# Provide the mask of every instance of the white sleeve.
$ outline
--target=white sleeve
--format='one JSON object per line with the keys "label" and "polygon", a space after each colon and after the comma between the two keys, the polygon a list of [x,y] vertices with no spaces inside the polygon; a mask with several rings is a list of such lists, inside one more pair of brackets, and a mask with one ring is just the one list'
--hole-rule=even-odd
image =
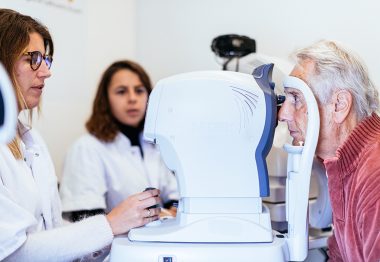
{"label": "white sleeve", "polygon": [[109,246],[113,239],[112,230],[105,216],[103,215],[97,215],[78,222],[50,230],[41,232],[28,234],[27,239],[23,245],[4,260],[5,261],[71,261],[75,259],[80,258],[98,250],[100,251],[86,257],[105,256],[104,252],[109,252]]}
{"label": "white sleeve", "polygon": [[104,165],[102,161],[100,150],[95,146],[97,146],[91,137],[85,136],[78,140],[67,153],[64,165],[62,178],[60,186],[60,193],[63,212],[98,209],[106,209],[106,204],[105,195],[107,191],[107,185],[105,175]]}
{"label": "white sleeve", "polygon": [[27,238],[26,234],[26,230],[37,223],[36,219],[29,213],[14,202],[11,197],[10,194],[0,181],[0,217],[1,215],[0,224],[0,261],[13,252],[23,244]]}

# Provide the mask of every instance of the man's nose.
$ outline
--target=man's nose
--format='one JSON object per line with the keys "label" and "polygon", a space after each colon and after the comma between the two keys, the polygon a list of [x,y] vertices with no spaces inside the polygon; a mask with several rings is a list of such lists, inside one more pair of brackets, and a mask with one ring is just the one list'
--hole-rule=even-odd
{"label": "man's nose", "polygon": [[282,105],[278,113],[278,120],[282,122],[285,122],[290,121],[293,119],[294,109],[292,105],[287,101],[285,101]]}

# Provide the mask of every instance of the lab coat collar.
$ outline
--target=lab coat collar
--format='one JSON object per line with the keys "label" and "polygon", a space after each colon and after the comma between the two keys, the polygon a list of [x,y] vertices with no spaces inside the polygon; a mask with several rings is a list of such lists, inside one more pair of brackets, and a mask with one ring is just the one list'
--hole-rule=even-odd
{"label": "lab coat collar", "polygon": [[31,167],[33,162],[34,158],[39,156],[41,152],[41,149],[39,144],[36,142],[32,133],[32,128],[25,125],[21,122],[19,120],[18,128],[21,139],[23,143],[23,149],[24,159],[27,163],[29,167]]}
{"label": "lab coat collar", "polygon": [[54,167],[46,150],[43,149],[44,145],[43,139],[39,137],[38,133],[32,130],[32,128],[25,125],[19,121],[18,130],[23,144],[23,150],[24,160],[31,170],[35,181],[39,185],[41,197],[42,212],[41,217],[42,217],[45,229],[50,229],[54,227],[54,224],[60,224],[60,204],[57,208],[53,206],[51,198],[47,197],[52,195],[52,190],[54,191],[57,184]]}
{"label": "lab coat collar", "polygon": [[[115,138],[115,140],[114,141],[117,146],[119,150],[124,151],[134,152],[135,150],[139,150],[138,146],[133,146],[132,147],[131,142],[128,137],[127,137],[123,134],[120,131]],[[143,136],[142,131],[139,136],[140,142],[144,150],[144,147],[146,143],[142,138],[143,138]]]}

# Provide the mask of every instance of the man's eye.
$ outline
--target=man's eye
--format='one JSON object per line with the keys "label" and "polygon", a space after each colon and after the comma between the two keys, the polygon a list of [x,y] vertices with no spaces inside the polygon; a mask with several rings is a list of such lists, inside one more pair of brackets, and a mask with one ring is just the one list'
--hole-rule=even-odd
{"label": "man's eye", "polygon": [[293,104],[296,102],[296,99],[294,95],[288,95],[286,98],[286,100]]}

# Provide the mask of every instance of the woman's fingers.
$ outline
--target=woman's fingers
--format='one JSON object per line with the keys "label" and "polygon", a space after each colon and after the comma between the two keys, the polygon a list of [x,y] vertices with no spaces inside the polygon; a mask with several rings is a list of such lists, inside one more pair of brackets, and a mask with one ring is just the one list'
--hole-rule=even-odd
{"label": "woman's fingers", "polygon": [[157,197],[151,197],[140,201],[140,205],[143,209],[150,208],[150,207],[155,208],[159,206],[161,202],[161,201],[160,197],[156,196]]}
{"label": "woman's fingers", "polygon": [[144,218],[158,216],[160,214],[161,210],[160,208],[148,208],[142,211],[145,212],[143,215]]}
{"label": "woman's fingers", "polygon": [[148,217],[144,218],[144,225],[159,219],[159,216],[158,215],[154,215],[156,216]]}
{"label": "woman's fingers", "polygon": [[129,197],[113,209],[107,216],[107,218],[111,226],[114,235],[117,235],[126,233],[132,228],[142,226],[157,219],[160,212],[160,208],[156,205],[160,203],[160,199],[158,195],[160,191],[155,189],[133,195]]}
{"label": "woman's fingers", "polygon": [[138,193],[133,196],[136,196],[140,201],[151,198],[152,197],[154,197],[159,196],[160,192],[160,190],[156,189],[151,189],[153,190],[149,190],[139,193]]}

